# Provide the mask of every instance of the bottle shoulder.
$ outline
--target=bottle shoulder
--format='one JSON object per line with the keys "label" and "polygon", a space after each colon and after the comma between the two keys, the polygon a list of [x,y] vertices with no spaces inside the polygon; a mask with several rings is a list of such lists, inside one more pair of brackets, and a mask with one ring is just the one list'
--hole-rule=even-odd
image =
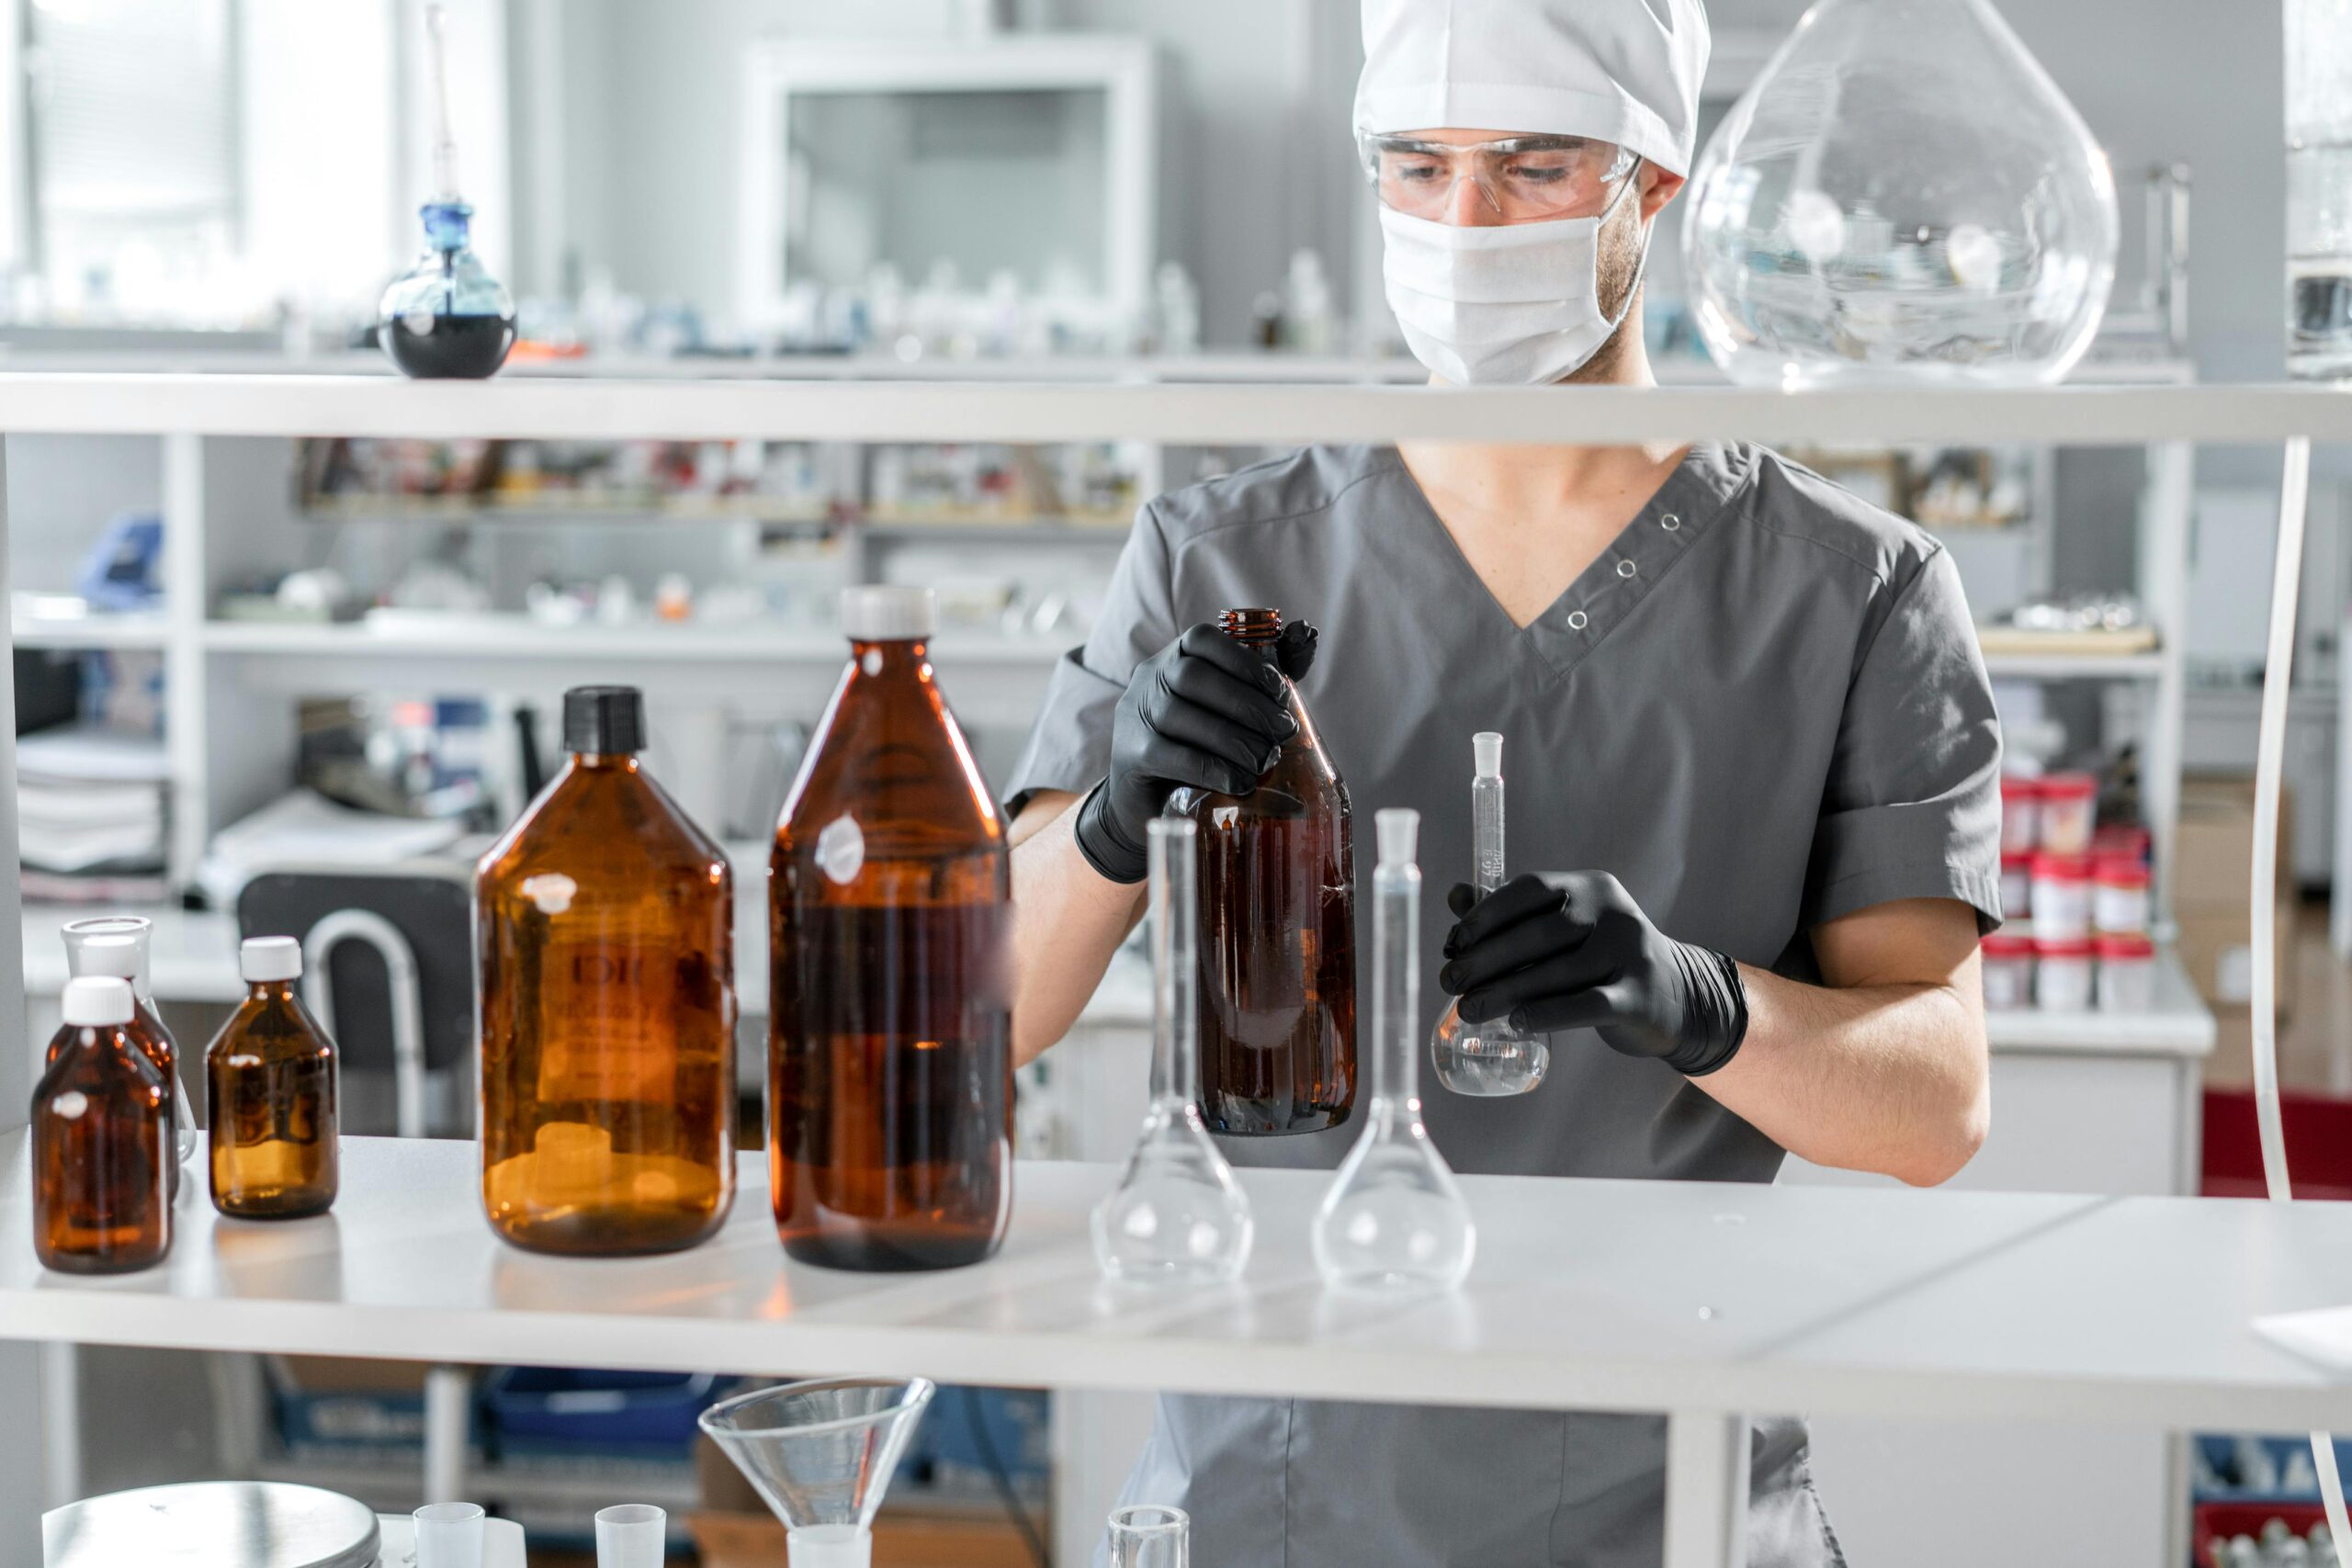
{"label": "bottle shoulder", "polygon": [[560,874],[579,884],[631,884],[650,871],[731,890],[732,874],[722,847],[687,816],[653,778],[641,773],[572,771],[549,785],[477,864],[477,885],[484,888],[514,885],[539,874]]}

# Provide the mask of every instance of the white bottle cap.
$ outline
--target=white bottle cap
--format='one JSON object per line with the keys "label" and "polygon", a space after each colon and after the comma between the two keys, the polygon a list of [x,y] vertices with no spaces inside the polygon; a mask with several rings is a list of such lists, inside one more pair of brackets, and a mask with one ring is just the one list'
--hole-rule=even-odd
{"label": "white bottle cap", "polygon": [[1416,858],[1419,812],[1408,808],[1386,808],[1375,812],[1375,819],[1379,866],[1411,865]]}
{"label": "white bottle cap", "polygon": [[296,939],[287,936],[267,936],[245,939],[240,948],[240,965],[243,977],[247,982],[284,981],[297,978],[302,974],[302,956],[300,945]]}
{"label": "white bottle cap", "polygon": [[929,638],[934,632],[937,615],[935,593],[927,588],[899,586],[860,586],[842,591],[841,615],[843,631],[851,639],[862,641],[888,641]]}
{"label": "white bottle cap", "polygon": [[130,984],[121,977],[90,976],[69,979],[62,993],[62,1005],[63,1020],[68,1026],[89,1027],[119,1026],[129,1022],[134,1014]]}
{"label": "white bottle cap", "polygon": [[1498,732],[1479,732],[1473,737],[1476,775],[1479,779],[1498,779],[1500,775],[1500,762],[1503,737]]}
{"label": "white bottle cap", "polygon": [[94,936],[83,942],[69,954],[74,972],[78,976],[114,977],[134,982],[138,976],[140,960],[138,938],[128,935]]}

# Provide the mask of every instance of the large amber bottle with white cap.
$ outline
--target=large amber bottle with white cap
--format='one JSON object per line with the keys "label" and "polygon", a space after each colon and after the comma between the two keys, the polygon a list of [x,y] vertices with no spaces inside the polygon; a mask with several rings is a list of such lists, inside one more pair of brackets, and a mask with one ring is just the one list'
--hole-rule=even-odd
{"label": "large amber bottle with white cap", "polygon": [[927,590],[861,587],[844,593],[842,618],[852,654],[780,818],[771,859],[771,1174],[775,1219],[787,1254],[809,1262],[862,1269],[922,1269],[977,1262],[997,1249],[1010,1214],[1012,1092],[1007,942],[1011,865],[1001,819],[936,682],[927,651],[935,613]]}
{"label": "large amber bottle with white cap", "polygon": [[173,1237],[168,1174],[175,1161],[171,1141],[171,1098],[163,1074],[130,1030],[136,1008],[130,983],[116,976],[82,976],[68,980],[62,1000],[64,1023],[52,1043],[29,1109],[34,1246],[43,1266],[79,1274],[122,1272],[147,1267],[165,1258]]}
{"label": "large amber bottle with white cap", "polygon": [[292,1219],[325,1213],[339,1190],[338,1054],[295,989],[303,969],[300,944],[289,935],[249,938],[241,945],[240,968],[250,992],[210,1044],[206,1056],[212,1200],[220,1213],[242,1219]]}
{"label": "large amber bottle with white cap", "polygon": [[477,939],[481,969],[481,1143],[484,1205],[492,1226],[510,1243],[538,1251],[579,1255],[651,1254],[690,1247],[722,1224],[734,1195],[736,997],[732,959],[734,879],[724,851],[685,815],[640,765],[646,733],[642,696],[634,687],[578,687],[565,694],[562,728],[570,762],[481,861],[477,873]]}

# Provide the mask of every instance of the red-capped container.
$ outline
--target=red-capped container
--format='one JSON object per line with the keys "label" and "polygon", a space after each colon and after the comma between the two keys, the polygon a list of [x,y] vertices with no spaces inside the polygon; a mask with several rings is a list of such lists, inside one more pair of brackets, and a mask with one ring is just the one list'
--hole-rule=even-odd
{"label": "red-capped container", "polygon": [[2098,1010],[2109,1012],[2146,1012],[2152,1009],[2154,980],[2154,949],[2151,939],[2143,933],[2103,933],[2094,941],[2094,950],[2098,966],[2096,991]]}
{"label": "red-capped container", "polygon": [[2030,852],[2040,842],[2041,779],[2031,777],[2004,774],[2000,780],[2002,811],[2001,847],[2004,854]]}
{"label": "red-capped container", "polygon": [[2005,852],[2000,856],[2000,894],[2002,917],[2008,921],[2030,918],[2031,914],[2031,882],[2033,855],[2029,852]]}
{"label": "red-capped container", "polygon": [[2101,824],[2094,831],[2090,852],[2096,856],[2127,856],[2146,863],[2151,859],[2152,839],[2148,829],[2136,823]]}
{"label": "red-capped container", "polygon": [[2094,945],[2087,937],[2065,939],[2036,938],[2034,991],[2037,1006],[2045,1010],[2074,1011],[2088,1010],[2094,1001]]}
{"label": "red-capped container", "polygon": [[2087,854],[2065,854],[2044,852],[2034,855],[2031,864],[2031,905],[2037,937],[2067,941],[2088,936],[2091,929],[2094,863]]}
{"label": "red-capped container", "polygon": [[2030,934],[2007,929],[1985,935],[1980,942],[1981,969],[1985,1007],[1991,1010],[2016,1010],[2032,1007],[2034,942]]}
{"label": "red-capped container", "polygon": [[2041,850],[2062,854],[2082,854],[2089,852],[2094,834],[2098,784],[2096,776],[2086,773],[2047,774],[2039,781],[2040,830],[2038,844]]}
{"label": "red-capped container", "polygon": [[2146,931],[2149,916],[2150,871],[2143,861],[2130,854],[2106,854],[2094,857],[2092,922],[2097,930],[2104,933],[2139,933]]}

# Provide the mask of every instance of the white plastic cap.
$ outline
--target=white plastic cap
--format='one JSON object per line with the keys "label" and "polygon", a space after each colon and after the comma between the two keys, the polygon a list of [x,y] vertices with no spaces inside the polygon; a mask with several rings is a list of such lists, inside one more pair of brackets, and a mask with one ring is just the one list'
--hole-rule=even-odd
{"label": "white plastic cap", "polygon": [[901,586],[864,586],[844,589],[841,600],[841,616],[844,633],[852,639],[862,641],[887,641],[927,638],[933,634],[937,617],[936,596],[931,589]]}
{"label": "white plastic cap", "polygon": [[302,974],[302,955],[300,942],[289,936],[268,936],[245,939],[240,948],[240,965],[243,977],[248,982],[290,981]]}
{"label": "white plastic cap", "polygon": [[79,943],[70,955],[74,972],[80,976],[119,978],[129,981],[137,980],[140,964],[140,943],[137,938],[126,934],[96,936]]}
{"label": "white plastic cap", "polygon": [[77,1027],[107,1027],[128,1023],[133,1016],[133,1000],[130,981],[120,977],[91,976],[68,979],[61,1002],[65,1024]]}
{"label": "white plastic cap", "polygon": [[1500,762],[1503,737],[1498,732],[1479,732],[1473,737],[1476,776],[1479,779],[1497,779],[1500,777]]}
{"label": "white plastic cap", "polygon": [[1408,808],[1386,808],[1375,812],[1378,863],[1383,866],[1413,864],[1416,857],[1419,812]]}

